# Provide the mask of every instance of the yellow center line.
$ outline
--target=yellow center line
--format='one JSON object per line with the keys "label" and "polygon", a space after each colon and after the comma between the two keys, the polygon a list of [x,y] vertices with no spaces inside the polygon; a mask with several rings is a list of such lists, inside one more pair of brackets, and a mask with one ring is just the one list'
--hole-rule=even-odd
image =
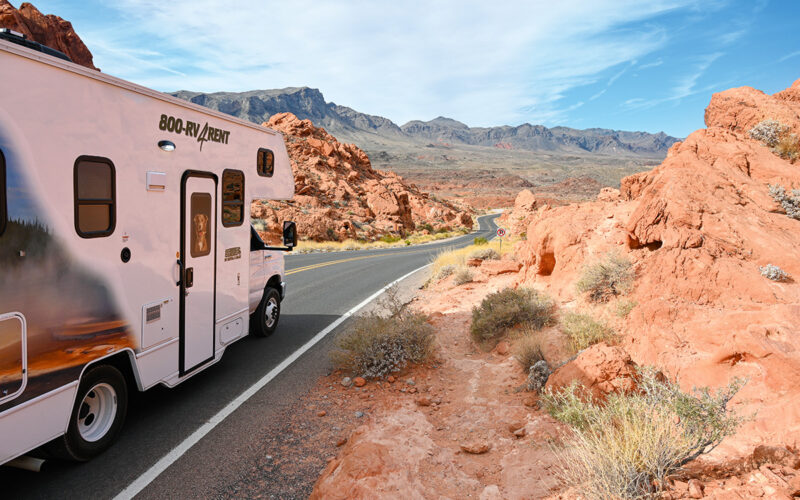
{"label": "yellow center line", "polygon": [[293,269],[286,272],[285,274],[288,275],[305,271],[333,265],[343,263],[360,260],[385,256],[396,255],[407,255],[426,252],[431,250],[416,250],[418,251],[384,253],[350,258],[314,264]]}

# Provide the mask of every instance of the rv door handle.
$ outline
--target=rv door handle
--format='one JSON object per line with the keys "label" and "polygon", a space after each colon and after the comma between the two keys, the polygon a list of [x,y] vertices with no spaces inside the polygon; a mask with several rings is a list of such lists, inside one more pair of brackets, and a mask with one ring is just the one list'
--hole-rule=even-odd
{"label": "rv door handle", "polygon": [[176,286],[180,287],[182,284],[182,279],[183,265],[181,260],[177,258],[178,272],[179,279],[176,283]]}
{"label": "rv door handle", "polygon": [[185,288],[187,289],[193,286],[193,267],[192,269],[191,267],[186,269],[185,274]]}

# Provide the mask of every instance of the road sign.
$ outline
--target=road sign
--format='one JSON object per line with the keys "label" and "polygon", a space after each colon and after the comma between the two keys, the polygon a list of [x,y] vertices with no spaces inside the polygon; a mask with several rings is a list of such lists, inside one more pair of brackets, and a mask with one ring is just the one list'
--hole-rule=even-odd
{"label": "road sign", "polygon": [[502,237],[505,236],[506,232],[507,231],[503,228],[498,228],[497,231],[497,235],[498,237]]}

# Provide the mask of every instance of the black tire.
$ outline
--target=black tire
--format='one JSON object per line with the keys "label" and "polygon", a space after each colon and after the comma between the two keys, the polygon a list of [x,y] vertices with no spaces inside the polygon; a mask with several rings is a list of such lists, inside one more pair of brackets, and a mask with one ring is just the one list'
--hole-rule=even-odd
{"label": "black tire", "polygon": [[279,320],[281,300],[279,292],[275,288],[267,287],[261,301],[255,312],[251,317],[251,331],[254,336],[265,337],[272,335],[277,328]]}
{"label": "black tire", "polygon": [[[46,445],[45,450],[50,454],[63,459],[82,462],[87,461],[107,450],[115,441],[124,423],[128,402],[128,394],[126,380],[118,369],[109,365],[99,365],[88,369],[81,379],[74,408],[71,412],[67,433]],[[89,432],[94,421],[88,402],[93,403],[101,400],[114,402],[110,410],[97,412],[105,414],[107,424],[98,425],[95,433]],[[101,391],[104,395],[98,395]]]}

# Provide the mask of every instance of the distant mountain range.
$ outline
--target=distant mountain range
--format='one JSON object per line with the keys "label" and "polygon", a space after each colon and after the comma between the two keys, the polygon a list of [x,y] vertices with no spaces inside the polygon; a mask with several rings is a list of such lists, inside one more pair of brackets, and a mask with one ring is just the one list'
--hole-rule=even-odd
{"label": "distant mountain range", "polygon": [[399,126],[387,118],[359,112],[351,108],[326,101],[319,90],[306,87],[294,87],[274,90],[256,90],[238,93],[227,92],[207,93],[180,91],[171,95],[256,123],[266,122],[275,113],[291,112],[301,119],[309,119],[314,125],[323,127],[340,140],[354,143],[366,150],[378,150],[389,141],[393,143],[404,142],[439,145],[469,145],[540,152],[569,153],[595,153],[615,156],[664,157],[669,147],[680,139],[662,133],[631,132],[595,128],[582,130],[565,127],[550,128],[540,125],[523,124],[519,126],[471,127],[452,119],[440,117],[426,122],[415,120]]}

